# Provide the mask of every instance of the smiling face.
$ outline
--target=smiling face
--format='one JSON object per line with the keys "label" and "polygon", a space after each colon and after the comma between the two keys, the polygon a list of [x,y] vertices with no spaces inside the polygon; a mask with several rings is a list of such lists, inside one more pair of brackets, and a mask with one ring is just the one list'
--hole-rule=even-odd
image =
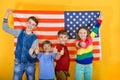
{"label": "smiling face", "polygon": [[61,44],[65,45],[65,43],[66,43],[68,39],[68,35],[62,34],[61,33],[58,37],[58,39],[60,43]]}
{"label": "smiling face", "polygon": [[51,50],[51,45],[49,44],[44,44],[43,47],[43,49],[45,53],[49,53]]}
{"label": "smiling face", "polygon": [[78,35],[81,40],[86,40],[88,34],[86,29],[83,28],[79,30]]}
{"label": "smiling face", "polygon": [[37,25],[35,21],[31,19],[29,19],[27,23],[27,27],[26,30],[28,31],[32,31],[36,25]]}
{"label": "smiling face", "polygon": [[58,32],[58,39],[61,45],[62,43],[64,46],[67,41],[69,37],[69,36],[66,30],[61,30],[59,31]]}
{"label": "smiling face", "polygon": [[44,42],[43,40],[42,47],[42,48],[46,55],[47,54],[52,50],[52,43],[50,41],[46,40]]}

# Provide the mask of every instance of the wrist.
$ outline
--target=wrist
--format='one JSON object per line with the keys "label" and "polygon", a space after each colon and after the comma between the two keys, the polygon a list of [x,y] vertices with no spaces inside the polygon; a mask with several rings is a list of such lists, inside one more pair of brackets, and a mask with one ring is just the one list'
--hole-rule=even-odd
{"label": "wrist", "polygon": [[78,46],[81,47],[80,42],[78,42]]}
{"label": "wrist", "polygon": [[7,23],[8,21],[8,19],[3,18],[3,22]]}
{"label": "wrist", "polygon": [[8,16],[5,16],[4,19],[8,19]]}
{"label": "wrist", "polygon": [[102,23],[102,19],[98,19],[98,23],[102,24],[100,23]]}

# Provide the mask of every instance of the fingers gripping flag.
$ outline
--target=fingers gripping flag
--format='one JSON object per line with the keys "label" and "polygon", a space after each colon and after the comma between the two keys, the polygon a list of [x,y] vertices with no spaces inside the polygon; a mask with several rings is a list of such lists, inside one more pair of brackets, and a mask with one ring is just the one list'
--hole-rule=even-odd
{"label": "fingers gripping flag", "polygon": [[[62,29],[66,29],[69,35],[69,39],[66,45],[67,45],[68,49],[70,53],[70,57],[71,61],[74,61],[76,56],[76,52],[75,43],[74,44],[75,40],[75,35],[78,28],[82,26],[89,26],[90,31],[92,31],[93,27],[97,21],[98,16],[99,18],[100,12],[101,11],[36,11],[20,10],[14,10],[13,15],[14,13],[14,27],[18,29],[22,29],[26,27],[27,18],[31,16],[33,16],[37,17],[39,22],[38,26],[34,29],[34,32],[37,36],[39,40],[40,46],[41,48],[41,45],[42,41],[46,40],[50,40],[53,44],[54,47],[58,42],[57,37],[57,32]],[[93,42],[93,52],[94,60],[100,60],[101,56],[101,52],[100,37],[99,32],[98,32],[96,37],[95,38]],[[16,45],[17,39],[15,38],[14,42],[16,47]]]}

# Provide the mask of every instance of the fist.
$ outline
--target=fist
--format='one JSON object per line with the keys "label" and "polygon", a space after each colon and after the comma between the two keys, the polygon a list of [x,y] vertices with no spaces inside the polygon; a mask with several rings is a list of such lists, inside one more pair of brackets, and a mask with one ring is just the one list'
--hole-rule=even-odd
{"label": "fist", "polygon": [[80,45],[81,47],[85,48],[86,47],[86,43],[85,42],[81,42]]}

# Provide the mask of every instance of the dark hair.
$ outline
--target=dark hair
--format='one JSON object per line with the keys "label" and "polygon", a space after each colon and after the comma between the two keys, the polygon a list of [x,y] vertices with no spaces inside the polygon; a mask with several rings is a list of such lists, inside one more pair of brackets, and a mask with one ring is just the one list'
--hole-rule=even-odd
{"label": "dark hair", "polygon": [[80,40],[80,38],[78,34],[79,32],[79,30],[84,29],[87,31],[87,38],[89,36],[90,32],[88,28],[88,26],[82,26],[81,28],[80,26],[76,33],[76,39]]}
{"label": "dark hair", "polygon": [[68,37],[68,34],[66,30],[60,30],[58,33],[58,38],[59,36],[59,35],[64,34],[62,35],[67,35]]}
{"label": "dark hair", "polygon": [[50,44],[51,47],[52,45],[52,43],[48,40],[46,40],[42,42],[42,49],[45,44]]}
{"label": "dark hair", "polygon": [[38,19],[36,17],[32,16],[30,16],[27,20],[27,21],[31,19],[36,23],[36,27],[38,24]]}

